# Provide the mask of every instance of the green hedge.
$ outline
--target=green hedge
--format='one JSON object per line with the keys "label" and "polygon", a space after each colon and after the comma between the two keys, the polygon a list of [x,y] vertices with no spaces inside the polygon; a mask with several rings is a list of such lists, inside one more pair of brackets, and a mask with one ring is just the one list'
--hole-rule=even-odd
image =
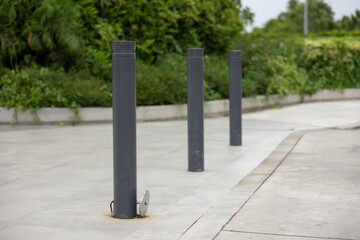
{"label": "green hedge", "polygon": [[111,101],[112,97],[110,84],[95,78],[84,72],[72,73],[66,73],[61,69],[55,70],[38,66],[22,69],[21,71],[7,70],[1,75],[0,82],[0,106],[7,107],[15,107],[19,109],[50,107],[65,107],[76,108],[82,106],[112,106]]}
{"label": "green hedge", "polygon": [[[75,108],[79,107],[102,106],[106,107],[112,105],[112,89],[111,82],[97,78],[87,72],[75,72],[65,73],[63,69],[55,69],[33,66],[19,71],[11,70],[4,70],[0,78],[0,106],[7,107],[15,107],[19,109],[50,107],[66,107]],[[176,54],[169,54],[160,58],[156,64],[152,65],[146,64],[138,59],[136,65],[137,105],[144,105],[180,104],[186,102],[187,93],[186,60],[184,56]],[[220,57],[205,56],[205,71],[204,75],[207,80],[204,85],[205,89],[205,100],[227,98],[228,74],[227,61]],[[108,75],[111,74],[111,69],[106,69]]]}
{"label": "green hedge", "polygon": [[[301,37],[285,38],[262,37],[249,35],[242,35],[232,48],[243,50],[243,96],[254,96],[260,94],[278,94],[282,96],[292,93],[298,93],[302,96],[312,94],[321,89],[360,88],[360,41],[355,38],[310,38],[306,39]],[[66,72],[60,68],[46,68],[35,65],[19,70],[0,69],[0,106],[7,107],[15,107],[21,109],[47,107],[69,107],[112,106],[111,77],[111,63],[107,63],[102,66],[101,74],[84,71],[76,72]],[[147,64],[137,59],[137,105],[172,104],[186,103],[186,56],[178,54],[164,54],[153,64]],[[228,97],[228,57],[206,55],[204,59],[204,89],[205,100],[222,99]]]}
{"label": "green hedge", "polygon": [[247,35],[243,35],[235,45],[235,48],[243,50],[243,60],[244,96],[260,94],[279,94],[282,96],[292,93],[298,93],[303,96],[307,94],[312,94],[321,89],[333,89],[356,88],[360,88],[360,60],[359,56],[360,52],[360,39],[352,37],[334,37],[330,38],[318,37],[312,37],[308,38],[300,37],[271,37]]}

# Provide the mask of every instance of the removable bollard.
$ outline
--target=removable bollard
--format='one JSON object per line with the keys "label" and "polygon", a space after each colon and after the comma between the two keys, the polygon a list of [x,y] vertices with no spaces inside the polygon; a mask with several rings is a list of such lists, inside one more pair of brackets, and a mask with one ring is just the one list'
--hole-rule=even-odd
{"label": "removable bollard", "polygon": [[187,51],[187,102],[188,124],[188,171],[199,172],[204,170],[204,111],[203,107],[204,103],[203,82],[203,48],[189,48]]}
{"label": "removable bollard", "polygon": [[237,146],[242,145],[242,52],[239,50],[234,50],[229,52],[229,103],[230,107],[229,111],[230,127],[230,146]]}
{"label": "removable bollard", "polygon": [[137,201],[136,197],[137,191],[136,136],[136,71],[135,66],[136,58],[135,53],[136,43],[132,41],[114,41],[112,44],[112,73],[113,95],[113,153],[114,187],[114,218],[129,219],[137,217]]}
{"label": "removable bollard", "polygon": [[[140,202],[137,202],[138,206],[139,204],[139,212],[138,217],[144,218],[145,217],[149,206],[150,200],[150,192],[147,190],[145,190],[140,199]],[[113,212],[113,207],[114,201],[111,201],[110,204],[110,210],[112,214]]]}

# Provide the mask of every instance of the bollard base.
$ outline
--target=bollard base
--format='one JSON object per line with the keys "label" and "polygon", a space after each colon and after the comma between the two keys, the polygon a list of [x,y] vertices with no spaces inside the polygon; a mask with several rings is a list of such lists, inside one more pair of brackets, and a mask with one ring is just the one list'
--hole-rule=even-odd
{"label": "bollard base", "polygon": [[230,143],[230,146],[242,146],[242,143]]}
{"label": "bollard base", "polygon": [[202,172],[205,170],[203,169],[188,169],[189,172]]}
{"label": "bollard base", "polygon": [[121,215],[122,214],[118,215],[115,215],[114,213],[113,218],[120,219],[132,219],[137,218],[137,215],[133,216]]}

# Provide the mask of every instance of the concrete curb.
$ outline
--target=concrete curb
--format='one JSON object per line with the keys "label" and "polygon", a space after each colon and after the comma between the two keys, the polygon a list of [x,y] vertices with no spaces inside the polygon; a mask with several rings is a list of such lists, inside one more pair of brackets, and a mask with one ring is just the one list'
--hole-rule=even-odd
{"label": "concrete curb", "polygon": [[[77,115],[75,110],[66,108],[43,108],[36,111],[36,114],[28,110],[22,111],[11,108],[0,108],[0,123],[3,124],[17,123],[22,124],[31,124],[35,123],[46,124],[70,123],[74,121],[84,123],[107,123],[112,121],[112,107],[105,108],[99,107],[89,107],[87,108],[80,108]],[[143,106],[137,107],[137,121],[141,122],[146,121],[153,121],[183,119],[187,117],[187,104],[180,105]],[[261,109],[270,108],[274,106],[281,106],[302,103],[300,95],[289,95],[281,98],[277,95],[272,95],[268,97],[262,95],[257,97],[243,98],[242,104],[243,112],[257,111]],[[303,102],[329,101],[342,100],[360,99],[360,89],[345,89],[344,91],[322,90],[311,96],[304,97]],[[228,115],[229,107],[229,101],[227,100],[218,100],[205,102],[204,111],[205,117],[223,116]],[[82,119],[79,121],[78,117]]]}

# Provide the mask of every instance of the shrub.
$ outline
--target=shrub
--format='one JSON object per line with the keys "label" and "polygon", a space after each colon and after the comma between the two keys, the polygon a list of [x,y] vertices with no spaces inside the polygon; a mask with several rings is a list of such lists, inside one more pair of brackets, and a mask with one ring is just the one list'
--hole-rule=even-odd
{"label": "shrub", "polygon": [[36,67],[25,68],[17,72],[13,70],[6,70],[4,74],[0,77],[0,106],[9,107],[15,107],[19,109],[34,109],[44,107],[68,107],[75,108],[81,106],[111,106],[111,85],[107,84],[100,80],[94,78],[83,72],[71,74],[66,74],[63,69],[53,70],[54,69],[40,67]]}
{"label": "shrub", "polygon": [[[145,64],[141,61],[137,60],[137,105],[143,105],[166,104],[178,104],[187,102],[187,80],[186,57],[178,54],[168,54],[161,57],[155,64],[151,65]],[[228,97],[228,62],[225,58],[216,56],[204,56],[204,96],[205,100],[212,100],[226,98]]]}
{"label": "shrub", "polygon": [[[243,96],[252,96],[262,94],[278,94],[282,96],[293,93],[298,93],[303,96],[307,94],[312,94],[321,89],[360,88],[360,43],[357,39],[343,38],[325,39],[284,38],[273,38],[244,35],[233,48],[243,50]],[[101,62],[103,64],[92,72],[83,71],[73,72],[66,72],[61,68],[56,70],[50,67],[46,68],[35,65],[19,70],[0,69],[0,106],[21,108],[58,107],[67,107],[112,106],[111,75],[111,61],[104,61],[107,57],[98,52],[94,51],[96,57],[87,61]],[[174,104],[187,103],[187,83],[186,56],[172,53],[160,56],[152,65],[138,59],[136,64],[137,100],[137,105]],[[204,60],[204,94],[205,100],[228,98],[228,58],[223,56],[205,55]]]}
{"label": "shrub", "polygon": [[52,71],[47,68],[30,68],[28,69],[24,69],[18,72],[11,70],[6,71],[0,78],[0,105],[7,107],[15,107],[19,109],[36,108],[48,106],[68,106],[68,100],[62,96],[61,81],[63,75],[63,71]]}
{"label": "shrub", "polygon": [[137,104],[140,105],[169,104],[185,103],[187,95],[186,88],[187,88],[186,67],[186,63],[183,56],[174,54],[170,54],[160,58],[156,64],[152,65],[147,65],[141,61],[137,61]]}
{"label": "shrub", "polygon": [[235,48],[243,50],[243,92],[245,96],[276,93],[282,96],[291,93],[298,93],[302,95],[308,94],[312,94],[321,89],[332,89],[355,88],[360,87],[360,70],[359,66],[360,42],[355,38],[349,37],[333,38],[313,37],[306,39],[303,37],[272,37],[247,35],[243,35],[236,44]]}
{"label": "shrub", "polygon": [[229,74],[228,59],[224,57],[220,56],[204,56],[204,79],[205,85],[204,83],[205,89],[204,96],[205,100],[209,100],[222,99],[228,98],[229,94],[228,92],[229,78]]}
{"label": "shrub", "polygon": [[310,81],[316,85],[316,89],[321,89],[325,88],[330,89],[342,89],[347,87],[360,88],[360,41],[339,41],[323,40],[319,41],[309,40],[305,40],[303,47],[303,51],[299,58],[299,65],[304,68],[307,69]]}
{"label": "shrub", "polygon": [[304,69],[298,68],[295,62],[288,59],[282,56],[278,56],[273,58],[268,59],[267,65],[269,66],[269,83],[267,87],[266,93],[267,95],[272,94],[279,94],[280,97],[285,96],[289,94],[300,93],[302,96],[305,91],[307,79],[307,75]]}

